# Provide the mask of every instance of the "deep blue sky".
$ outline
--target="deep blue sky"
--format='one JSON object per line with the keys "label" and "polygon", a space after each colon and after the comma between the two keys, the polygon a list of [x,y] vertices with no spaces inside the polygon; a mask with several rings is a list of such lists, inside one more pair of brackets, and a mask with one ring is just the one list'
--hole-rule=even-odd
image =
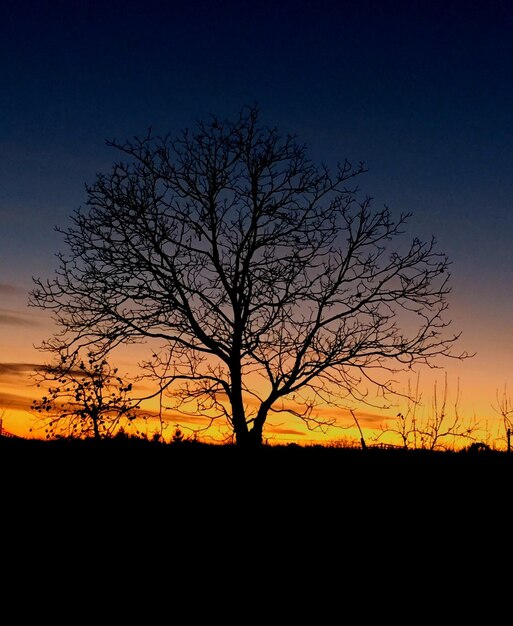
{"label": "deep blue sky", "polygon": [[173,133],[211,114],[232,117],[244,104],[259,103],[262,122],[296,134],[309,146],[313,158],[331,163],[344,158],[366,161],[370,171],[360,181],[361,189],[395,211],[413,211],[412,234],[435,235],[453,262],[454,318],[458,328],[464,329],[465,349],[485,351],[485,360],[473,366],[475,374],[498,354],[497,387],[511,380],[513,281],[513,2],[495,0],[458,2],[413,1],[209,1],[0,1],[0,314],[0,339],[13,329],[11,313],[21,315],[32,276],[51,273],[61,241],[53,232],[85,199],[84,182],[93,182],[96,171],[106,171],[118,155],[103,142],[110,138],[125,139],[144,132],[150,126],[159,133]]}

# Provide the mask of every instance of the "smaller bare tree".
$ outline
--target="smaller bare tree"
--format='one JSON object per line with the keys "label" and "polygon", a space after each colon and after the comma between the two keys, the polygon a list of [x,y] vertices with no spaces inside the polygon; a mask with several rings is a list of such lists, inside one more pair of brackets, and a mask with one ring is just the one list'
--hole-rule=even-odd
{"label": "smaller bare tree", "polygon": [[505,387],[501,397],[499,396],[499,392],[497,392],[497,402],[498,408],[496,409],[502,417],[506,442],[506,446],[507,452],[511,452],[511,439],[513,431],[513,402],[508,395]]}
{"label": "smaller bare tree", "polygon": [[408,383],[407,402],[407,411],[398,413],[392,425],[388,424],[382,430],[376,438],[376,442],[388,434],[400,439],[402,448],[410,449],[445,450],[453,448],[457,440],[465,440],[474,441],[478,426],[474,419],[469,422],[464,420],[460,414],[459,409],[460,390],[458,384],[454,403],[451,414],[448,408],[448,384],[446,372],[441,392],[435,380],[430,412],[427,416],[419,415],[418,409],[422,404],[422,396],[419,390],[419,375],[417,379],[414,391]]}
{"label": "smaller bare tree", "polygon": [[62,358],[57,364],[44,366],[36,374],[37,386],[46,388],[46,394],[40,399],[34,401],[31,408],[39,414],[38,427],[44,427],[47,439],[66,437],[81,438],[92,437],[96,439],[108,438],[123,430],[138,417],[142,417],[135,412],[139,402],[128,397],[133,388],[131,383],[126,384],[118,374],[117,368],[113,368],[105,359],[97,360],[89,353],[87,359],[83,360]]}

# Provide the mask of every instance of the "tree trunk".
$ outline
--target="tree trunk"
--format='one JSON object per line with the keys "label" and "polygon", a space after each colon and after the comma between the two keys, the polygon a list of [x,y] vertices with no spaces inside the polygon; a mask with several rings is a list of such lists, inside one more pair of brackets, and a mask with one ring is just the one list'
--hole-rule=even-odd
{"label": "tree trunk", "polygon": [[240,372],[240,368],[234,367],[231,371],[232,392],[230,397],[232,409],[232,422],[237,446],[244,448],[257,448],[261,446],[263,442],[263,429],[269,409],[272,403],[271,399],[269,398],[261,404],[257,415],[252,424],[251,430],[248,427],[244,407],[242,392],[242,378]]}
{"label": "tree trunk", "polygon": [[101,439],[101,436],[99,428],[99,418],[98,411],[94,410],[93,410],[91,414],[91,418],[93,423],[94,439],[97,440]]}
{"label": "tree trunk", "polygon": [[251,430],[247,429],[243,437],[236,436],[236,441],[238,446],[248,449],[253,448],[257,448],[261,446],[263,441],[262,432],[262,428],[260,428],[255,425]]}
{"label": "tree trunk", "polygon": [[263,439],[263,427],[265,420],[259,419],[260,411],[254,421],[251,429],[248,428],[243,408],[242,411],[236,412],[232,402],[232,411],[233,409],[232,419],[233,427],[237,446],[244,448],[256,448],[262,445]]}
{"label": "tree trunk", "polygon": [[246,431],[243,437],[236,436],[238,446],[249,448],[259,448],[263,443],[263,429],[268,413],[270,403],[266,401],[260,407],[257,415],[253,423],[251,430],[248,429],[246,424]]}
{"label": "tree trunk", "polygon": [[242,380],[240,371],[237,367],[231,368],[231,389],[230,400],[232,411],[232,424],[236,442],[237,445],[243,447],[247,445],[249,437],[249,432],[245,414],[242,392]]}

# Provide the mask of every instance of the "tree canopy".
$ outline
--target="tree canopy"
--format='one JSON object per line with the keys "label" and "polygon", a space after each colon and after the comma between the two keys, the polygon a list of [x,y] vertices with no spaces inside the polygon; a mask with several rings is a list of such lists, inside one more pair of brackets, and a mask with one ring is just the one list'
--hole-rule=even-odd
{"label": "tree canopy", "polygon": [[63,235],[65,251],[58,254],[59,265],[52,279],[36,279],[29,303],[53,311],[60,331],[41,348],[68,355],[85,348],[102,355],[127,342],[149,342],[146,368],[175,407],[226,420],[240,445],[260,444],[268,415],[282,411],[315,425],[323,421],[314,408],[320,404],[366,399],[363,383],[376,385],[384,395],[395,391],[387,373],[431,362],[439,356],[450,356],[458,335],[448,332],[449,261],[434,239],[427,241],[405,235],[410,213],[393,216],[388,207],[374,208],[370,197],[361,198],[355,182],[365,171],[365,166],[344,160],[333,168],[314,163],[299,140],[260,123],[258,106],[244,107],[233,121],[212,116],[173,138],[148,135],[123,142],[107,142],[121,156],[110,172],[98,175],[94,184],[86,186],[87,204],[73,213],[71,227],[56,229]]}

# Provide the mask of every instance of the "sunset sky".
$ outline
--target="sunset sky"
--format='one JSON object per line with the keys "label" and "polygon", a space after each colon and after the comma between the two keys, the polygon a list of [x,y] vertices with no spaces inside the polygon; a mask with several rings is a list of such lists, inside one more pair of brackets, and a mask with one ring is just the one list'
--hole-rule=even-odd
{"label": "sunset sky", "polygon": [[[152,127],[157,134],[174,134],[211,114],[231,118],[246,104],[259,103],[262,122],[298,136],[308,146],[312,159],[334,165],[339,160],[365,161],[369,170],[360,180],[361,191],[373,197],[376,206],[388,205],[393,213],[412,210],[411,233],[427,240],[434,234],[452,262],[450,313],[454,332],[462,331],[459,348],[476,354],[471,360],[444,362],[451,403],[459,386],[459,412],[490,430],[498,427],[497,395],[513,393],[513,3],[499,0],[452,2],[365,0],[259,2],[190,0],[186,1],[0,0],[0,408],[4,428],[15,434],[25,434],[32,417],[28,409],[36,391],[28,374],[45,357],[33,347],[54,332],[49,315],[26,306],[33,276],[50,278],[56,266],[55,253],[64,248],[53,226],[67,226],[70,214],[86,201],[84,183],[92,183],[97,172],[108,171],[118,155],[104,144],[106,139],[128,139]],[[307,432],[300,422],[272,423],[268,435],[296,441],[316,440],[321,435]],[[443,385],[444,371],[419,371],[427,412],[434,384]],[[405,407],[378,414],[362,406],[362,426],[370,429]],[[130,370],[135,355],[129,351],[119,356],[120,371]],[[345,431],[334,429],[327,438],[345,437]]]}

